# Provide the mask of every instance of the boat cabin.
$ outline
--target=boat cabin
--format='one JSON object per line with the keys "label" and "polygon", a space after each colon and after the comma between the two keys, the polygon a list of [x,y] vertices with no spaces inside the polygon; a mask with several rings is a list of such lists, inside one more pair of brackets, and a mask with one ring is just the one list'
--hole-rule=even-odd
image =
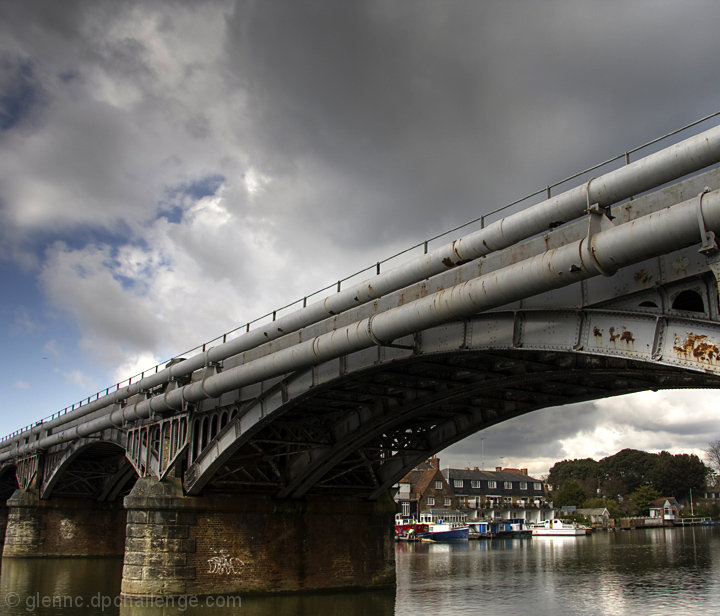
{"label": "boat cabin", "polygon": [[429,524],[442,524],[465,525],[467,521],[467,513],[458,510],[444,509],[430,509],[420,514],[420,523]]}

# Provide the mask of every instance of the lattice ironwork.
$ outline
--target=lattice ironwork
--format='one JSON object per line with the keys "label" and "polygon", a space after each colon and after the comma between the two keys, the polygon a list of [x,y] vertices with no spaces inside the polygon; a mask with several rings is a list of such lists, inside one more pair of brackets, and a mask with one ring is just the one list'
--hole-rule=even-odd
{"label": "lattice ironwork", "polygon": [[152,476],[158,479],[164,478],[187,447],[189,442],[189,414],[180,415],[164,419],[128,430],[127,438],[126,453],[128,459],[141,477]]}

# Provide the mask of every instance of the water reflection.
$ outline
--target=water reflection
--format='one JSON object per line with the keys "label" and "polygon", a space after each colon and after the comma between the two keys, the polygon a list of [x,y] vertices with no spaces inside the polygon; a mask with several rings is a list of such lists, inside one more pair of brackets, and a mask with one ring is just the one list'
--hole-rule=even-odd
{"label": "water reflection", "polygon": [[[166,601],[163,607],[156,606],[150,607],[124,605],[119,610],[120,616],[183,616],[187,615],[217,616],[231,614],[241,614],[249,616],[302,615],[315,616],[321,614],[337,614],[345,616],[390,616],[394,615],[395,597],[395,590],[389,589],[384,591],[364,592],[330,593],[315,595],[304,594],[273,597],[252,597],[248,598],[234,597],[195,597]],[[136,600],[135,604],[142,604],[143,600]]]}
{"label": "water reflection", "polygon": [[395,589],[373,591],[252,597],[222,597],[126,598],[120,596],[122,559],[4,559],[0,572],[0,614],[11,616],[33,614],[41,616],[111,615],[132,616],[215,616],[240,613],[246,616],[268,616],[282,614],[341,614],[345,616],[394,615]]}
{"label": "water reflection", "polygon": [[671,613],[688,611],[697,616],[715,615],[720,591],[720,528],[684,528],[594,534],[588,537],[537,537],[530,539],[484,540],[459,543],[397,544],[397,589],[377,592],[351,592],[254,597],[194,597],[157,602],[136,600],[122,603],[119,592],[122,563],[119,559],[4,559],[0,575],[0,614],[11,616],[30,613],[45,616],[83,615],[146,616],[243,614],[247,616],[339,614],[343,616],[382,615],[430,612],[441,615],[520,613],[530,610],[534,616],[565,614],[586,616]]}

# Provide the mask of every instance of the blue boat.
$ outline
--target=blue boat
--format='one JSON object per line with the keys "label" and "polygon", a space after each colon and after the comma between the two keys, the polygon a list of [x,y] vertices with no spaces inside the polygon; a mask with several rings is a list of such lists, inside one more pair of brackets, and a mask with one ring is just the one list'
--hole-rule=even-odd
{"label": "blue boat", "polygon": [[466,541],[469,537],[469,526],[456,526],[452,524],[444,523],[436,524],[430,525],[429,529],[426,534],[426,539],[433,541]]}

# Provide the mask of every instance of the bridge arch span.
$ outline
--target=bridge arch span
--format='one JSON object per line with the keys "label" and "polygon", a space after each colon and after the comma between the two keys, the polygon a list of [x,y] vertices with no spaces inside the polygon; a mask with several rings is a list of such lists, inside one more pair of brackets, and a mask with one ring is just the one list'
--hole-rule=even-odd
{"label": "bridge arch span", "polygon": [[[185,490],[194,495],[206,490],[263,490],[282,498],[299,498],[312,493],[352,493],[372,498],[381,494],[420,461],[475,432],[533,410],[652,389],[697,388],[720,388],[720,328],[713,288],[698,280],[674,287],[649,290],[624,300],[624,304],[588,309],[496,311],[426,330],[386,346],[364,350],[263,385],[254,391],[239,391],[239,402],[212,410],[236,414],[201,451],[195,452],[185,475]],[[675,300],[685,292],[689,294],[678,304]]]}
{"label": "bridge arch span", "polygon": [[16,474],[16,465],[13,463],[0,466],[0,502],[4,503],[14,492],[19,486]]}
{"label": "bridge arch span", "polygon": [[84,438],[74,441],[67,447],[47,455],[44,461],[44,470],[40,490],[40,497],[45,500],[55,496],[89,498],[99,501],[112,501],[128,493],[137,479],[137,473],[127,458],[122,440],[123,436],[120,430],[106,430],[102,439],[94,438]]}

